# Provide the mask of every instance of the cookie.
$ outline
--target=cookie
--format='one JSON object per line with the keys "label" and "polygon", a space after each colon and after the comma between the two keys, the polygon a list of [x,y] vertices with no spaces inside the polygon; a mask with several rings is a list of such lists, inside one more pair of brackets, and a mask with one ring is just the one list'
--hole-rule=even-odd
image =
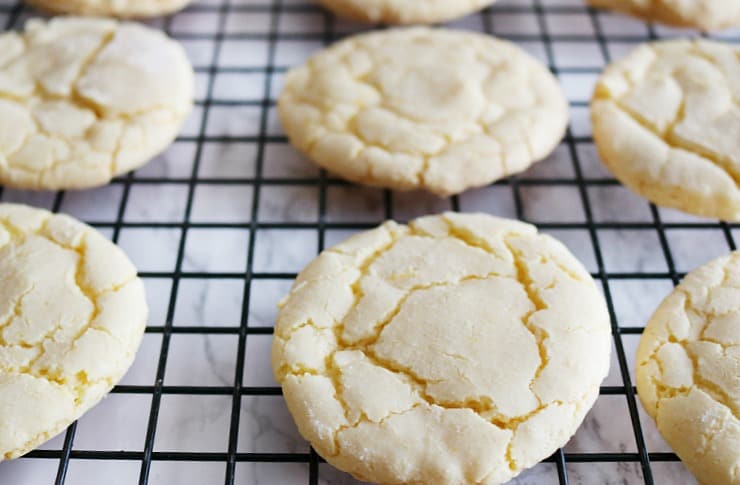
{"label": "cookie", "polygon": [[293,145],[319,165],[349,180],[364,184],[402,190],[423,188],[443,196],[461,192],[468,188],[485,185],[503,177],[523,171],[534,162],[545,158],[561,140],[568,120],[568,105],[556,80],[544,66],[513,44],[481,34],[419,27],[382,31],[350,37],[313,56],[306,65],[289,71],[277,106],[283,127]]}
{"label": "cookie", "polygon": [[611,336],[606,306],[590,275],[562,244],[528,224],[480,214],[446,214],[416,219],[406,226],[388,222],[323,252],[300,273],[279,311],[273,342],[273,369],[300,432],[329,463],[359,479],[378,483],[493,484],[503,483],[551,454],[572,436],[599,394],[599,387],[608,370]]}
{"label": "cookie", "polygon": [[30,5],[43,11],[58,14],[64,14],[98,16],[103,16],[124,18],[139,17],[149,17],[166,15],[183,9],[192,0],[24,0]]}
{"label": "cookie", "polygon": [[740,25],[740,0],[684,0],[680,1],[662,0],[655,1],[637,0],[587,0],[587,3],[595,7],[609,8],[627,14],[677,27],[697,28],[707,31],[717,30],[733,26]]}
{"label": "cookie", "polygon": [[638,393],[647,412],[654,419],[662,436],[701,484],[740,485],[740,251],[717,259],[690,273],[683,281],[661,304],[646,326],[638,348],[636,373]]}
{"label": "cookie", "polygon": [[56,435],[102,399],[121,378],[132,362],[143,335],[147,314],[143,283],[137,276],[135,268],[121,250],[95,230],[69,217],[26,206],[0,203],[0,461],[21,456]]}
{"label": "cookie", "polygon": [[393,24],[428,24],[447,21],[470,14],[493,4],[496,0],[352,0],[318,0],[323,6],[339,15],[363,22]]}
{"label": "cookie", "polygon": [[624,58],[611,64],[597,83],[591,106],[594,141],[605,164],[621,182],[656,204],[679,209],[696,215],[732,221],[740,220],[740,87],[740,47],[706,40],[676,40],[641,45]]}
{"label": "cookie", "polygon": [[172,142],[192,107],[194,74],[182,47],[158,31],[135,23],[119,23],[113,20],[60,17],[47,20],[30,19],[21,33],[7,32],[0,35],[0,184],[29,189],[82,189],[106,184],[115,176],[139,167],[163,150]]}

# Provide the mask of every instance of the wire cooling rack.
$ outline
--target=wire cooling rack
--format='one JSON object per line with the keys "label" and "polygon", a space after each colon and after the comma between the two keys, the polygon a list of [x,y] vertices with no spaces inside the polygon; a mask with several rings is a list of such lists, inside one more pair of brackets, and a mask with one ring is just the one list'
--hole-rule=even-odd
{"label": "wire cooling rack", "polygon": [[[306,0],[203,0],[178,14],[152,23],[184,44],[197,70],[197,107],[175,145],[151,164],[100,189],[85,192],[31,193],[3,189],[2,200],[23,202],[71,213],[105,232],[131,255],[146,283],[152,316],[135,366],[110,396],[64,433],[22,459],[0,464],[0,484],[301,484],[356,484],[323,462],[298,435],[270,373],[269,352],[276,301],[286,292],[297,271],[322,248],[391,217],[400,220],[445,210],[481,211],[530,221],[564,241],[602,284],[612,319],[614,348],[611,372],[591,413],[569,445],[516,480],[515,484],[694,483],[692,478],[661,439],[637,400],[632,371],[635,346],[649,313],[687,271],[736,247],[740,226],[690,217],[651,205],[622,188],[599,164],[591,138],[586,107],[593,83],[606,62],[645,40],[688,34],[585,8],[579,0],[508,0],[452,25],[511,39],[546,63],[561,80],[570,100],[572,121],[566,137],[552,156],[523,175],[449,199],[353,187],[305,163],[288,145],[276,118],[275,101],[286,67],[302,62],[309,53],[363,27],[341,21]],[[8,29],[18,27],[32,13],[13,0],[1,0],[0,17]],[[726,42],[740,42],[740,30],[721,35]]]}

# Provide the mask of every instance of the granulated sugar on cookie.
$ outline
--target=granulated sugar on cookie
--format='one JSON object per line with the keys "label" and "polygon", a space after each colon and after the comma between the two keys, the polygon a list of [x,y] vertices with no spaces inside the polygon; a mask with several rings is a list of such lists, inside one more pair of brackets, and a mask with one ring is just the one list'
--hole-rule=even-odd
{"label": "granulated sugar on cookie", "polygon": [[114,177],[143,165],[172,142],[192,108],[194,74],[183,48],[160,32],[138,24],[117,22],[112,20],[61,17],[47,20],[29,19],[23,32],[7,32],[0,35],[0,183],[7,186],[34,189],[77,189],[104,185]]}
{"label": "granulated sugar on cookie", "polygon": [[103,398],[122,377],[131,364],[142,338],[148,317],[143,283],[137,276],[136,270],[123,252],[97,231],[69,217],[22,205],[0,204],[0,461],[19,457],[55,436]]}
{"label": "granulated sugar on cookie", "polygon": [[273,346],[273,369],[300,432],[330,464],[363,480],[387,484],[500,484],[544,459],[570,439],[597,398],[600,384],[608,372],[611,341],[609,319],[605,303],[590,275],[562,244],[525,223],[483,215],[449,213],[417,219],[406,226],[388,222],[325,251],[299,274],[278,315]]}
{"label": "granulated sugar on cookie", "polygon": [[313,56],[306,64],[288,72],[278,105],[280,117],[285,131],[293,145],[317,164],[349,180],[365,184],[402,190],[425,189],[444,196],[487,184],[509,175],[521,172],[550,153],[562,138],[568,121],[568,104],[557,82],[547,68],[513,44],[480,34],[438,29],[412,28],[391,30],[350,37]]}
{"label": "granulated sugar on cookie", "polygon": [[740,252],[736,252],[713,261],[690,273],[684,280],[662,303],[648,322],[638,348],[636,373],[638,393],[647,412],[656,422],[661,435],[701,483],[733,485],[740,483]]}
{"label": "granulated sugar on cookie", "polygon": [[740,221],[740,78],[740,47],[706,40],[675,40],[641,45],[624,58],[611,64],[597,83],[591,106],[594,139],[601,157],[616,178],[636,192],[657,204],[675,208],[697,215],[732,221]]}
{"label": "granulated sugar on cookie", "polygon": [[338,14],[358,21],[391,24],[428,24],[447,21],[475,12],[493,4],[496,0],[318,0],[322,5]]}

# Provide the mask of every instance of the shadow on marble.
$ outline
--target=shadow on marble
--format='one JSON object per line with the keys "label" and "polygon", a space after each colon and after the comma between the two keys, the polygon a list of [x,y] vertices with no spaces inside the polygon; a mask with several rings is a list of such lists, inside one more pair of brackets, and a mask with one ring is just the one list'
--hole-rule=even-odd
{"label": "shadow on marble", "polygon": [[307,160],[289,144],[285,143],[266,143],[264,150],[264,157],[262,171],[263,177],[276,178],[307,178],[318,177],[319,173],[317,166]]}
{"label": "shadow on marble", "polygon": [[319,188],[315,186],[299,185],[265,185],[260,188],[258,212],[258,218],[260,222],[283,223],[317,223],[319,218]]}
{"label": "shadow on marble", "polygon": [[[155,157],[153,160],[136,170],[135,177],[178,178],[186,178],[191,176],[197,146],[195,142],[176,141],[171,145],[162,153]],[[193,130],[197,133],[200,128],[199,124],[200,122],[199,111],[194,111],[194,115],[191,116],[186,123],[189,127],[184,128]]]}
{"label": "shadow on marble", "polygon": [[649,203],[644,199],[622,186],[592,186],[588,188],[588,194],[594,222],[601,223],[641,223],[652,223],[653,221]]}
{"label": "shadow on marble", "polygon": [[430,193],[422,191],[410,191],[408,192],[394,192],[392,195],[392,211],[394,220],[404,223],[416,218],[428,215],[437,214],[452,210],[451,202],[449,198],[442,198]]}
{"label": "shadow on marble", "polygon": [[282,396],[254,396],[244,395],[241,401],[241,410],[238,451],[248,453],[306,453],[310,450],[308,443],[301,437]]}
{"label": "shadow on marble", "polygon": [[6,483],[16,485],[34,485],[50,483],[54,482],[59,464],[58,459],[39,459],[21,458],[16,460],[0,462],[0,483]]}
{"label": "shadow on marble", "polygon": [[613,176],[602,162],[598,154],[598,151],[593,143],[580,143],[576,145],[576,152],[581,170],[583,176],[588,179],[599,179],[604,178],[609,179],[613,179]]}
{"label": "shadow on marble", "polygon": [[555,149],[546,159],[535,163],[524,172],[521,176],[528,179],[547,179],[560,178],[573,179],[575,176],[570,149],[567,144],[561,142]]}
{"label": "shadow on marble", "polygon": [[50,210],[54,204],[55,194],[51,192],[30,191],[7,188],[3,188],[2,195],[2,202],[11,203],[25,204]]}
{"label": "shadow on marble", "polygon": [[101,477],[105,477],[105,485],[129,485],[138,481],[141,465],[140,461],[102,460],[70,459],[69,466],[64,484],[67,485],[99,485],[101,482]]}
{"label": "shadow on marble", "polygon": [[567,223],[585,223],[585,214],[580,194],[576,187],[566,186],[533,185],[520,187],[520,192],[525,219],[533,223],[552,223],[556,222]]}
{"label": "shadow on marble", "polygon": [[143,338],[142,343],[137,352],[136,357],[131,367],[120,382],[123,385],[134,385],[149,386],[154,385],[160,357],[162,342],[162,334],[146,333]]}
{"label": "shadow on marble", "polygon": [[145,443],[151,400],[151,396],[147,394],[121,394],[115,393],[109,395],[84,415],[78,422],[74,442],[74,450],[92,450],[115,451],[119,450],[136,451],[143,451]]}
{"label": "shadow on marble", "polygon": [[630,417],[625,396],[621,395],[600,395],[593,407],[587,414],[584,421],[575,434],[564,448],[566,453],[635,453],[637,449],[634,432],[630,424]]}
{"label": "shadow on marble", "polygon": [[377,188],[357,186],[328,186],[327,191],[327,200],[326,217],[329,222],[367,222],[380,224],[385,218],[385,208],[383,190]]}
{"label": "shadow on marble", "polygon": [[547,234],[555,238],[565,245],[569,250],[581,263],[589,272],[594,273],[598,271],[598,266],[596,261],[594,249],[590,234],[586,229],[550,229],[541,231],[543,234]]}
{"label": "shadow on marble", "polygon": [[165,228],[146,228],[128,227],[121,230],[118,243],[132,261],[139,271],[152,272],[169,272],[174,271],[181,234],[181,229]]}
{"label": "shadow on marble", "polygon": [[681,462],[651,462],[651,468],[654,480],[656,484],[670,484],[693,485],[698,485],[697,481]]}
{"label": "shadow on marble", "polygon": [[251,334],[247,338],[244,366],[244,374],[243,385],[250,387],[277,387],[279,386],[274,379],[271,363],[271,357],[272,335]]}
{"label": "shadow on marble", "polygon": [[180,184],[135,184],[131,186],[123,218],[125,222],[147,223],[164,222],[180,222],[184,220],[188,194],[188,186]]}
{"label": "shadow on marble", "polygon": [[664,272],[668,270],[665,257],[661,247],[657,231],[653,230],[610,229],[598,230],[597,235],[603,258],[605,270],[609,272]]}
{"label": "shadow on marble", "polygon": [[493,185],[470,190],[464,193],[459,196],[461,210],[465,212],[480,212],[500,217],[513,218],[517,218],[514,195],[512,187],[507,185]]}
{"label": "shadow on marble", "polygon": [[[507,483],[507,485],[533,485],[554,484],[558,483],[557,471],[555,465],[550,463],[541,463],[523,472],[515,478]],[[371,485],[367,482],[363,482],[355,479],[350,475],[340,471],[328,464],[321,464],[319,467],[319,484],[324,485]]]}
{"label": "shadow on marble", "polygon": [[[730,253],[730,247],[721,229],[666,229],[666,236],[677,272],[689,272],[720,256]],[[697,241],[702,241],[698,245]]]}
{"label": "shadow on marble", "polygon": [[674,288],[673,282],[668,278],[663,279],[615,279],[609,281],[609,286],[617,319],[620,326],[644,326],[662,301]]}
{"label": "shadow on marble", "polygon": [[284,298],[288,294],[293,283],[291,279],[272,280],[268,279],[256,279],[251,282],[248,322],[250,327],[273,327],[276,320],[278,312],[278,302]]}
{"label": "shadow on marble", "polygon": [[117,217],[123,192],[123,186],[118,184],[114,184],[98,188],[81,191],[75,191],[65,192],[60,208],[60,211],[84,221],[115,221]]}
{"label": "shadow on marble", "polygon": [[253,143],[235,142],[230,143],[212,142],[204,142],[198,169],[198,176],[203,177],[226,178],[246,178],[255,176],[255,172],[257,153],[257,144]]}

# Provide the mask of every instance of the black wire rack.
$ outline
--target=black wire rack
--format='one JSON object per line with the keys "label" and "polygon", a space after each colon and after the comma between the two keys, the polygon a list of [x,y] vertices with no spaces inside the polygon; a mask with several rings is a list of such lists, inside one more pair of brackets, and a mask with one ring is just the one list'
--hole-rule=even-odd
{"label": "black wire rack", "polygon": [[[404,219],[441,210],[483,211],[530,221],[566,242],[602,285],[611,316],[614,347],[612,367],[596,406],[570,444],[513,482],[521,484],[572,483],[693,483],[640,407],[631,372],[634,350],[649,312],[689,269],[735,248],[740,226],[686,216],[653,206],[626,191],[599,165],[587,121],[591,85],[606,63],[641,42],[689,33],[635,21],[585,7],[580,0],[501,0],[493,7],[451,25],[511,39],[543,60],[567,88],[573,118],[565,139],[550,159],[519,176],[447,200],[354,187],[306,164],[290,149],[276,119],[275,102],[286,67],[303,61],[309,52],[363,28],[340,20],[307,0],[203,0],[180,13],[151,23],[184,44],[196,68],[198,91],[195,113],[174,146],[148,166],[117,179],[107,188],[84,192],[32,193],[4,189],[3,201],[19,201],[75,214],[107,234],[132,255],[147,286],[153,315],[134,369],[105,401],[51,442],[23,458],[0,465],[1,484],[172,483],[213,484],[348,484],[357,482],[329,467],[297,434],[281,400],[281,389],[269,378],[269,350],[275,295],[286,290],[305,259],[348,234],[370,228],[387,218]],[[0,18],[8,29],[18,28],[32,12],[14,0],[0,1]],[[719,35],[722,41],[740,43],[740,30]],[[201,359],[216,370],[203,371]],[[194,409],[200,420],[188,419]]]}

